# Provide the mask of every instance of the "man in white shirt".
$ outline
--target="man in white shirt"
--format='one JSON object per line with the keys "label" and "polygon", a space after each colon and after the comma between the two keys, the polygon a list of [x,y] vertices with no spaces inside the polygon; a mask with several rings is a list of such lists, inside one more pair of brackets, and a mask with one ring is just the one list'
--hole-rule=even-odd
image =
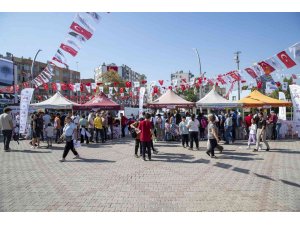
{"label": "man in white shirt", "polygon": [[90,140],[88,141],[93,142],[95,141],[93,141],[94,135],[94,119],[95,117],[94,112],[95,111],[91,110],[89,115],[88,116],[88,128],[90,135],[91,133]]}
{"label": "man in white shirt", "polygon": [[13,127],[13,122],[12,118],[11,113],[12,110],[9,108],[4,108],[4,113],[0,115],[0,128],[2,131],[4,139],[4,149],[7,153],[10,150],[9,145],[11,140]]}

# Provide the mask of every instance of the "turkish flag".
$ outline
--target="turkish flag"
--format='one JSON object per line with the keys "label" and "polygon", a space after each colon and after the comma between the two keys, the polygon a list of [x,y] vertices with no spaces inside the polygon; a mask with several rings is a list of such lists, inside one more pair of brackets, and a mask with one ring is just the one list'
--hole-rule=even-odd
{"label": "turkish flag", "polygon": [[269,75],[271,73],[274,71],[275,71],[275,69],[267,63],[263,61],[259,62],[258,61],[258,65],[260,65],[263,70],[264,70],[265,74]]}
{"label": "turkish flag", "polygon": [[118,82],[114,82],[114,87],[117,87],[119,83]]}
{"label": "turkish flag", "polygon": [[147,82],[147,80],[142,80],[141,82],[142,84],[146,84]]}
{"label": "turkish flag", "polygon": [[222,85],[226,84],[226,82],[220,75],[217,79]]}
{"label": "turkish flag", "polygon": [[130,81],[127,81],[125,84],[127,88],[130,88],[132,84],[131,83]]}
{"label": "turkish flag", "polygon": [[153,93],[156,94],[158,93],[158,87],[154,86],[156,87],[153,87]]}
{"label": "turkish flag", "polygon": [[168,89],[172,90],[172,86],[169,86]]}
{"label": "turkish flag", "polygon": [[60,46],[60,48],[69,53],[73,56],[76,56],[78,52],[76,50],[69,46],[62,43]]}
{"label": "turkish flag", "polygon": [[288,68],[290,68],[296,65],[296,64],[289,56],[285,51],[283,51],[279,53],[278,52],[277,56],[285,65]]}
{"label": "turkish flag", "polygon": [[48,84],[46,83],[44,84],[43,85],[44,88],[47,92],[49,89]]}
{"label": "turkish flag", "polygon": [[57,91],[57,87],[56,83],[52,82],[54,83],[51,84],[52,86],[53,91]]}
{"label": "turkish flag", "polygon": [[69,90],[74,91],[74,85],[70,83],[69,85],[68,83],[68,86]]}
{"label": "turkish flag", "polygon": [[185,91],[186,88],[185,85],[182,85],[180,86],[182,91]]}
{"label": "turkish flag", "polygon": [[239,81],[241,78],[237,71],[232,71],[226,74],[229,75],[234,79],[234,80]]}
{"label": "turkish flag", "polygon": [[85,37],[87,40],[91,38],[92,34],[92,33],[88,31],[75,22],[73,22],[70,27],[71,29]]}
{"label": "turkish flag", "polygon": [[256,79],[257,78],[257,74],[256,73],[253,69],[249,68],[245,68],[245,71],[254,79]]}
{"label": "turkish flag", "polygon": [[120,87],[119,91],[121,92],[119,93],[124,93],[124,88],[122,87]]}
{"label": "turkish flag", "polygon": [[64,91],[68,89],[68,84],[62,83],[61,84],[61,89]]}
{"label": "turkish flag", "polygon": [[87,86],[91,86],[91,83],[89,82],[84,84]]}
{"label": "turkish flag", "polygon": [[276,82],[276,86],[279,87],[281,86],[281,83],[280,82]]}
{"label": "turkish flag", "polygon": [[257,84],[257,88],[260,89],[262,88],[262,84],[264,84],[260,81],[258,81]]}
{"label": "turkish flag", "polygon": [[81,92],[84,91],[85,84],[81,83],[80,86],[80,90]]}
{"label": "turkish flag", "polygon": [[164,82],[164,80],[158,80],[159,84],[162,86]]}

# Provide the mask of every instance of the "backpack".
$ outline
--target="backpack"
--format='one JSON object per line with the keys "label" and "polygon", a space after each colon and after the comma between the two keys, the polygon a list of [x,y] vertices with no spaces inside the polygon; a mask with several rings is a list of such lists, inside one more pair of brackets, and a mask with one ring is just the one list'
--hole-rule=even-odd
{"label": "backpack", "polygon": [[206,119],[202,118],[201,121],[201,126],[202,128],[206,128],[207,127],[207,123]]}
{"label": "backpack", "polygon": [[130,130],[132,138],[136,138],[137,136],[137,134],[134,128],[133,128]]}

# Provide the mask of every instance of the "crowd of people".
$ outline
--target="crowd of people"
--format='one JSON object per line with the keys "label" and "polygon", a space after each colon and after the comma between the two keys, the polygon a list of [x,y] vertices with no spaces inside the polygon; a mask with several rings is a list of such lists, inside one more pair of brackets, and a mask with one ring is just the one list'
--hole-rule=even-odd
{"label": "crowd of people", "polygon": [[[64,152],[61,161],[64,161],[70,149],[78,159],[79,155],[75,148],[76,141],[79,139],[81,144],[86,143],[87,145],[94,142],[99,143],[105,143],[107,140],[121,137],[125,137],[128,131],[135,140],[134,154],[137,158],[142,157],[145,161],[148,154],[148,159],[151,160],[151,151],[156,154],[159,152],[154,147],[154,143],[160,141],[181,141],[183,147],[193,151],[195,143],[196,150],[199,150],[199,141],[207,141],[207,154],[212,157],[215,157],[214,151],[217,147],[221,152],[223,148],[219,143],[222,139],[225,144],[234,143],[236,139],[244,139],[247,135],[248,141],[248,148],[250,149],[251,144],[255,146],[253,151],[258,151],[261,147],[260,143],[263,142],[266,146],[266,150],[269,151],[270,147],[267,141],[268,129],[272,140],[276,140],[279,136],[280,122],[275,112],[271,111],[270,115],[265,115],[262,111],[258,111],[254,114],[249,113],[243,120],[241,113],[236,111],[220,112],[207,115],[200,113],[197,115],[187,112],[183,113],[178,111],[154,114],[144,113],[141,118],[136,118],[132,115],[127,119],[121,112],[120,119],[108,111],[96,111],[91,110],[88,114],[81,112],[81,116],[75,112],[59,113],[52,113],[40,111],[30,114],[30,130],[31,144],[33,149],[40,147],[41,141],[47,141],[47,148],[52,148],[53,141],[57,144],[65,142]],[[5,151],[9,151],[9,144],[14,126],[13,121],[10,114],[11,110],[6,108],[0,118],[0,124],[4,137],[4,147]]]}

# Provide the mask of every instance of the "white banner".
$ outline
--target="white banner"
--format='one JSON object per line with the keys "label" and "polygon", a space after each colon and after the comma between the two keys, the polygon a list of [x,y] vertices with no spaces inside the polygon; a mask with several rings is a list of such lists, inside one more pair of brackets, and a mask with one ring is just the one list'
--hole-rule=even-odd
{"label": "white banner", "polygon": [[[279,110],[278,119],[285,120],[286,120],[286,107],[279,107]],[[281,100],[286,101],[286,98],[284,93],[283,92],[279,92],[279,100]]]}
{"label": "white banner", "polygon": [[91,83],[91,87],[94,91],[96,88],[96,83]]}
{"label": "white banner", "polygon": [[57,91],[61,91],[61,84],[60,83],[56,83],[57,89]]}
{"label": "white banner", "polygon": [[86,88],[89,94],[90,92],[91,94],[91,86],[86,86]]}
{"label": "white banner", "polygon": [[140,87],[140,82],[134,82],[134,87],[137,87],[135,88]]}
{"label": "white banner", "polygon": [[282,89],[283,91],[287,91],[288,87],[288,82],[283,82],[282,85]]}
{"label": "white banner", "polygon": [[19,133],[25,133],[27,121],[28,114],[30,102],[31,101],[34,90],[33,88],[26,88],[21,91],[20,109],[20,126]]}
{"label": "white banner", "polygon": [[145,89],[146,91],[145,87],[141,87],[140,89],[139,100],[139,118],[143,117],[142,116],[143,110],[144,99]]}
{"label": "white banner", "polygon": [[112,95],[113,93],[113,87],[109,87],[109,94]]}
{"label": "white banner", "polygon": [[74,86],[74,90],[75,92],[80,91],[80,83],[75,83]]}
{"label": "white banner", "polygon": [[101,86],[99,88],[100,94],[102,92],[103,93],[104,92],[104,88],[105,87]]}
{"label": "white banner", "polygon": [[294,108],[293,115],[293,127],[295,131],[298,131],[298,137],[300,137],[300,86],[298,85],[289,85],[291,97],[293,104],[293,110]]}

